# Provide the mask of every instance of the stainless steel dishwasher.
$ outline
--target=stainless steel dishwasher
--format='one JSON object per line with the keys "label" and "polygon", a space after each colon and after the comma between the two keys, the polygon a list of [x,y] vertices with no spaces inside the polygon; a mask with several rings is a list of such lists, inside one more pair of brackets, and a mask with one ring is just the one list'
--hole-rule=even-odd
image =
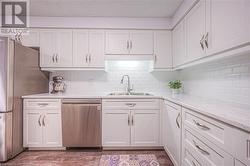
{"label": "stainless steel dishwasher", "polygon": [[66,99],[62,100],[62,127],[63,139],[62,139],[64,148],[65,147],[101,147],[101,100],[97,99]]}

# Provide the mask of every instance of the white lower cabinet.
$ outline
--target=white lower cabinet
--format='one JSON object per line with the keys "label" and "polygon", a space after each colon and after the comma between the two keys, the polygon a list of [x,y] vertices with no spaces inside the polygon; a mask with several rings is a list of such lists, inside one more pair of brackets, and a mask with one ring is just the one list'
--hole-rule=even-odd
{"label": "white lower cabinet", "polygon": [[179,166],[181,161],[181,106],[174,104],[170,102],[164,101],[164,105],[163,116],[162,136],[164,148],[168,154],[170,158],[175,166]]}
{"label": "white lower cabinet", "polygon": [[[183,132],[183,163],[188,163],[187,159],[188,161],[187,151],[194,156],[198,160],[196,160],[200,165],[209,166],[234,166],[234,160],[233,156],[232,156],[215,145],[211,142],[206,139],[202,136],[201,136],[197,133],[191,129],[187,128],[189,127],[184,127]],[[192,159],[191,163],[195,162]]]}
{"label": "white lower cabinet", "polygon": [[110,100],[106,99],[108,100],[103,100],[102,123],[103,147],[148,147],[153,147],[160,146],[159,141],[159,127],[160,123],[159,118],[159,100],[155,99],[151,99],[123,100]]}
{"label": "white lower cabinet", "polygon": [[249,166],[250,164],[250,133],[236,129],[233,135],[233,139],[232,143],[234,147],[235,155],[236,159],[237,159],[236,163],[238,163],[237,166]]}
{"label": "white lower cabinet", "polygon": [[103,134],[103,146],[129,146],[130,144],[130,128],[129,121],[130,115],[128,110],[105,110],[105,114],[104,112],[102,118],[103,124],[103,130],[102,128]]}
{"label": "white lower cabinet", "polygon": [[157,146],[159,143],[159,110],[133,110],[135,111],[131,111],[132,117],[131,138],[131,145],[134,146]]}
{"label": "white lower cabinet", "polygon": [[26,112],[24,116],[24,147],[37,147],[42,146],[43,142],[43,129],[41,126],[41,122],[40,120],[42,115],[38,112],[34,112],[31,111],[27,112]]}
{"label": "white lower cabinet", "polygon": [[23,141],[24,147],[33,148],[56,147],[62,147],[62,134],[61,115],[60,100],[30,99],[25,99],[24,102],[24,130]]}

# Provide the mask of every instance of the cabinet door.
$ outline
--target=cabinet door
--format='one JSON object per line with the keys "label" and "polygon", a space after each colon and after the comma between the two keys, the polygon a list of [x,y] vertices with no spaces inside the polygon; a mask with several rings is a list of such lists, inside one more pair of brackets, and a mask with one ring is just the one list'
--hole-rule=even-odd
{"label": "cabinet door", "polygon": [[73,45],[72,38],[73,38],[72,34],[72,30],[57,30],[57,39],[56,37],[57,49],[56,57],[57,65],[60,67],[72,67],[73,57],[72,52],[73,54],[72,43]]}
{"label": "cabinet door", "polygon": [[208,32],[208,55],[212,54],[233,48],[244,44],[250,41],[249,35],[250,23],[249,25],[250,20],[249,16],[250,4],[250,0],[207,0],[207,22],[208,28],[207,26]]}
{"label": "cabinet door", "polygon": [[24,114],[24,136],[23,140],[24,144],[24,147],[42,147],[43,145],[43,128],[41,118],[42,118],[42,114],[38,113],[40,112],[26,111],[28,112]]}
{"label": "cabinet door", "polygon": [[88,67],[88,59],[89,47],[88,34],[88,30],[74,30],[73,35],[73,66],[76,67]]}
{"label": "cabinet door", "polygon": [[61,118],[61,114],[56,111],[46,111],[46,114],[43,116],[42,121],[44,128],[43,132],[44,146],[42,147],[62,147],[62,131]]}
{"label": "cabinet door", "polygon": [[173,66],[176,67],[183,64],[187,61],[185,47],[185,36],[184,21],[181,21],[174,29],[172,33],[173,33]]}
{"label": "cabinet door", "polygon": [[55,31],[51,30],[41,30],[40,33],[40,57],[41,62],[40,66],[43,67],[55,67],[57,65],[56,62],[55,58],[56,52],[56,35]]}
{"label": "cabinet door", "polygon": [[106,44],[105,53],[108,54],[119,55],[129,54],[129,32],[127,31],[123,31],[115,30],[113,31],[107,31],[106,34]]}
{"label": "cabinet door", "polygon": [[159,116],[159,110],[134,110],[133,112],[132,110],[131,121],[131,145],[134,146],[159,146],[159,121],[160,123]]}
{"label": "cabinet door", "polygon": [[90,30],[89,33],[89,67],[98,68],[103,68],[105,67],[104,54],[104,50],[105,40],[104,35],[105,37],[104,31],[100,30]]}
{"label": "cabinet door", "polygon": [[38,47],[40,46],[39,37],[40,33],[39,35],[39,30],[37,29],[29,29],[29,33],[27,34],[22,35],[22,45],[29,47]]}
{"label": "cabinet door", "polygon": [[250,133],[248,132],[249,133],[236,129],[235,130],[232,135],[233,135],[234,140],[233,141],[234,148],[235,152],[235,157],[240,161],[246,165],[249,166],[250,164]]}
{"label": "cabinet door", "polygon": [[167,115],[164,116],[167,116],[166,123],[166,134],[167,132],[166,140],[165,144],[166,142],[165,148],[167,151],[175,166],[176,165],[180,165],[181,143],[181,114],[180,110],[178,110],[172,107],[173,106],[166,105],[166,107]]}
{"label": "cabinet door", "polygon": [[154,68],[157,69],[165,69],[172,68],[172,38],[171,31],[158,31],[154,33],[154,51],[155,59]]}
{"label": "cabinet door", "polygon": [[114,110],[110,111],[104,111],[102,120],[103,142],[103,146],[113,147],[116,146],[130,146],[130,134],[129,115],[129,111],[127,110]]}
{"label": "cabinet door", "polygon": [[188,61],[193,61],[205,56],[205,45],[201,46],[203,42],[202,43],[202,38],[204,38],[205,37],[206,25],[205,9],[206,5],[205,0],[200,0],[196,5],[188,14],[185,18],[185,26],[186,32],[185,30],[186,40],[186,50]]}
{"label": "cabinet door", "polygon": [[154,35],[152,31],[131,31],[130,34],[130,54],[134,55],[138,54],[145,55],[152,55],[154,52]]}

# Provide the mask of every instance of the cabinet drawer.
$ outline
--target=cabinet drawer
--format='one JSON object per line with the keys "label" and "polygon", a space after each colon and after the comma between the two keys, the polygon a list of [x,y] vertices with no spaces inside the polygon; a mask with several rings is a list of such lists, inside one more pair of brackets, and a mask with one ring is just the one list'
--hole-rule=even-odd
{"label": "cabinet drawer", "polygon": [[25,109],[29,110],[30,109],[47,109],[45,110],[52,109],[60,109],[61,107],[61,101],[58,99],[25,99],[24,102]]}
{"label": "cabinet drawer", "polygon": [[199,159],[194,157],[194,153],[193,155],[192,152],[191,152],[186,148],[184,148],[183,160],[184,166],[205,166],[202,162],[201,164],[201,160],[200,162]]}
{"label": "cabinet drawer", "polygon": [[158,99],[147,99],[139,100],[141,99],[129,100],[117,100],[119,99],[113,100],[113,99],[111,100],[103,100],[103,105],[102,105],[104,109],[108,110],[127,109],[133,109],[133,110],[137,109],[150,110],[154,109],[158,109],[160,108],[159,101]]}
{"label": "cabinet drawer", "polygon": [[233,153],[234,149],[232,143],[232,136],[231,138],[232,131],[231,127],[225,124],[212,119],[195,112],[187,109],[185,108],[183,108],[184,112],[183,119],[183,123],[191,128],[195,130],[200,134],[202,135],[215,144],[226,151]]}
{"label": "cabinet drawer", "polygon": [[184,144],[185,148],[189,149],[192,154],[199,156],[199,162],[202,162],[207,163],[202,165],[226,166],[232,166],[234,165],[234,161],[232,156],[222,150],[218,147],[207,140],[194,131],[193,131],[187,127],[185,127],[184,130]]}

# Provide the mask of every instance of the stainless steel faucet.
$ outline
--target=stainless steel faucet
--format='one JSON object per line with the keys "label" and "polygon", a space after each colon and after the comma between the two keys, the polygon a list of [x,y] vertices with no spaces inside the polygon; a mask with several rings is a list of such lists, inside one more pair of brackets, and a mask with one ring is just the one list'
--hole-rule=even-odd
{"label": "stainless steel faucet", "polygon": [[127,77],[128,83],[127,84],[126,93],[131,94],[131,90],[132,92],[133,88],[131,88],[130,78],[129,75],[123,75],[121,80],[121,84],[125,83],[124,82],[124,78]]}

